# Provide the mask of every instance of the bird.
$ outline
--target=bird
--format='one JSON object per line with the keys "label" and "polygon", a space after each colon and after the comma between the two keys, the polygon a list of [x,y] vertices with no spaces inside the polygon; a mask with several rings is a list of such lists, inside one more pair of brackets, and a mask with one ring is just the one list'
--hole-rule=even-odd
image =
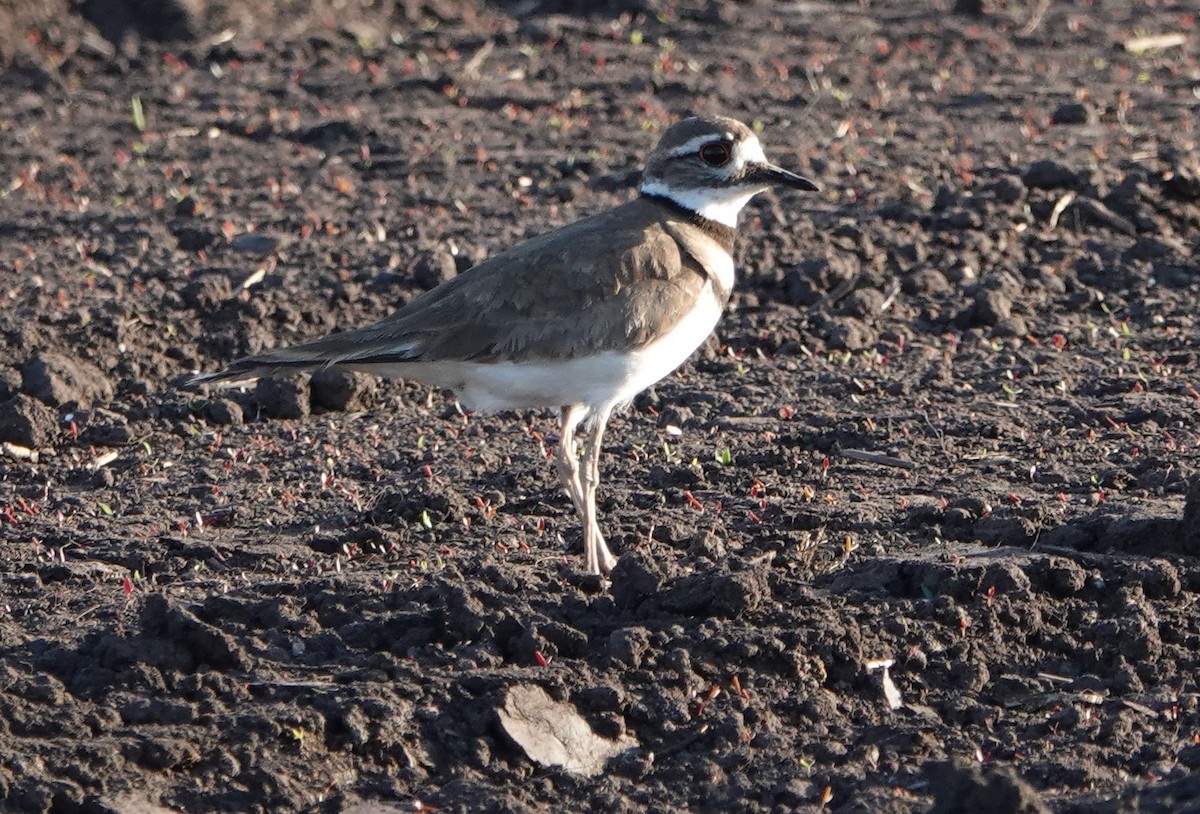
{"label": "bird", "polygon": [[[755,132],[737,119],[703,114],[681,119],[667,127],[646,159],[636,198],[510,247],[417,296],[385,318],[368,325],[236,360],[219,372],[194,375],[187,384],[234,384],[278,372],[336,367],[388,377],[409,379],[452,391],[464,407],[484,412],[554,408],[560,412],[556,472],[581,521],[586,572],[607,577],[617,562],[602,533],[596,513],[600,455],[606,427],[614,411],[680,367],[713,332],[736,283],[733,250],[739,214],[753,197],[775,186],[816,193],[818,183],[769,162]],[[583,436],[582,462],[575,434]]]}

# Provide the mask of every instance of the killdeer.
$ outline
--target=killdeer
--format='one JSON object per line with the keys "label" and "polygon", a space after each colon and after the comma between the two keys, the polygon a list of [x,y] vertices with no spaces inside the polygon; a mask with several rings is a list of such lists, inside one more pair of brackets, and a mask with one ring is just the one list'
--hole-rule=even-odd
{"label": "killdeer", "polygon": [[[710,335],[730,297],[735,277],[732,251],[739,212],[754,196],[776,185],[815,192],[818,184],[768,162],[757,137],[748,126],[730,118],[707,116],[683,119],[667,129],[646,161],[638,198],[505,250],[416,298],[391,315],[374,324],[238,360],[221,372],[195,376],[189,384],[245,381],[276,371],[335,366],[384,376],[409,378],[453,391],[465,406],[484,411],[559,408],[561,433],[557,457],[557,472],[582,521],[587,571],[607,575],[616,562],[598,526],[596,502],[601,444],[612,410],[677,369]],[[574,437],[582,424],[587,433],[582,469]]]}

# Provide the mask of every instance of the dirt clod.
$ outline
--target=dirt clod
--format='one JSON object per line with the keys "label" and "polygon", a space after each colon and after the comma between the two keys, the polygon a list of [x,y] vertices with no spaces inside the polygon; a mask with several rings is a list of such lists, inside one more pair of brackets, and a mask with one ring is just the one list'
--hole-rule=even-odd
{"label": "dirt clod", "polygon": [[307,377],[282,378],[278,377],[264,377],[256,383],[254,394],[255,401],[264,414],[270,417],[280,419],[298,419],[308,416],[311,411],[311,403]]}
{"label": "dirt clod", "polygon": [[1067,189],[1074,188],[1078,183],[1078,176],[1076,172],[1062,163],[1051,159],[1040,159],[1029,166],[1022,177],[1022,182],[1028,187],[1034,189]]}
{"label": "dirt clod", "polygon": [[20,394],[0,404],[0,440],[29,448],[50,447],[57,435],[57,413],[43,403],[29,396]]}
{"label": "dirt clod", "polygon": [[977,766],[962,766],[946,764],[931,769],[935,803],[929,814],[1050,814],[1050,809],[1043,804],[1036,793],[1012,768],[1002,767],[984,770]]}
{"label": "dirt clod", "polygon": [[242,407],[236,402],[230,399],[218,398],[207,402],[204,413],[209,421],[219,426],[237,426],[243,424],[244,414]]}
{"label": "dirt clod", "polygon": [[110,399],[113,393],[111,381],[100,369],[86,360],[63,353],[51,351],[42,351],[29,358],[22,366],[22,391],[53,407],[69,404],[87,405]]}
{"label": "dirt clod", "polygon": [[349,371],[334,369],[327,369],[314,372],[310,382],[312,401],[314,405],[324,410],[342,411],[367,407],[371,395],[376,391],[377,381],[374,377]]}
{"label": "dirt clod", "polygon": [[1051,115],[1051,123],[1058,125],[1078,125],[1095,123],[1098,119],[1098,115],[1094,107],[1085,103],[1075,102],[1061,104]]}
{"label": "dirt clod", "polygon": [[457,273],[457,264],[454,256],[447,248],[441,246],[437,248],[419,253],[410,270],[412,280],[423,289],[430,289],[454,277]]}
{"label": "dirt clod", "polygon": [[1180,530],[1180,547],[1183,552],[1193,556],[1200,556],[1200,476],[1194,476],[1187,493]]}

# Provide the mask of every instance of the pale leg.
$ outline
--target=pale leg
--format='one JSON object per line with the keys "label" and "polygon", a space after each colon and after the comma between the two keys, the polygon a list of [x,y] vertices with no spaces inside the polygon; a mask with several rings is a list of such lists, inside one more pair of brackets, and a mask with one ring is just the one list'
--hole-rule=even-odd
{"label": "pale leg", "polygon": [[617,561],[607,546],[598,526],[596,502],[596,492],[600,477],[599,466],[603,435],[612,410],[612,406],[603,406],[595,413],[587,443],[586,460],[583,472],[583,497],[582,518],[584,530],[584,543],[586,558],[586,566],[589,573],[608,575]]}
{"label": "pale leg", "polygon": [[579,462],[576,454],[574,433],[583,416],[586,408],[580,405],[571,405],[561,407],[560,436],[557,464],[558,472],[562,486],[572,500],[577,512],[582,518],[584,511],[584,501],[583,490],[580,479]]}

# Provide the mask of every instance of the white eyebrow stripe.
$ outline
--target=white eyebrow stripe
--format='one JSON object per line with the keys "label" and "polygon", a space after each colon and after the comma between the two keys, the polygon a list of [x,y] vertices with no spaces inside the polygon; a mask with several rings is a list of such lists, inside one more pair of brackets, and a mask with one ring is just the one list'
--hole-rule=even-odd
{"label": "white eyebrow stripe", "polygon": [[724,139],[736,143],[735,137],[729,133],[711,134],[694,137],[681,145],[667,152],[666,155],[670,157],[677,157],[691,154],[697,151],[704,145],[714,141]]}

